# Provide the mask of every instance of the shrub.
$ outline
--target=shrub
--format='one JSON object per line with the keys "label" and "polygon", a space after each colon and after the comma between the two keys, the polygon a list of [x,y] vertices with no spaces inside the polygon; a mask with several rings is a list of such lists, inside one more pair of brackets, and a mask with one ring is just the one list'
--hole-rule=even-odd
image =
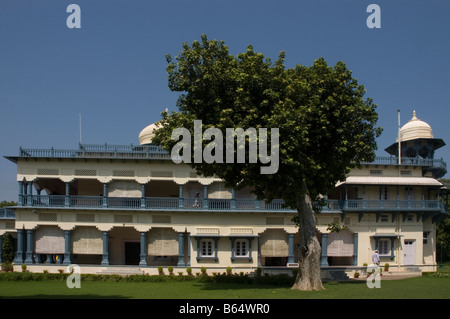
{"label": "shrub", "polygon": [[12,272],[13,270],[13,264],[10,262],[5,262],[1,264],[1,270],[7,272]]}
{"label": "shrub", "polygon": [[384,271],[388,272],[386,271],[388,271],[390,266],[389,263],[385,263],[384,267]]}
{"label": "shrub", "polygon": [[158,271],[159,275],[164,275],[163,267],[162,266],[158,266]]}
{"label": "shrub", "polygon": [[227,275],[231,275],[232,271],[232,267],[228,266],[227,268],[226,266],[226,271]]}
{"label": "shrub", "polygon": [[13,238],[11,234],[6,234],[3,236],[2,249],[2,257],[5,264],[10,264],[13,262],[15,253],[14,249],[14,245]]}
{"label": "shrub", "polygon": [[26,272],[27,266],[26,264],[22,264],[21,266],[22,272]]}
{"label": "shrub", "polygon": [[203,275],[207,275],[206,271],[207,271],[206,267],[202,266],[201,268],[201,272]]}
{"label": "shrub", "polygon": [[360,275],[359,272],[355,272],[354,274],[354,278],[359,278]]}
{"label": "shrub", "polygon": [[173,275],[173,267],[171,266],[169,266],[168,269],[170,275]]}
{"label": "shrub", "polygon": [[191,267],[187,267],[186,270],[187,274],[190,276],[192,276],[192,268]]}

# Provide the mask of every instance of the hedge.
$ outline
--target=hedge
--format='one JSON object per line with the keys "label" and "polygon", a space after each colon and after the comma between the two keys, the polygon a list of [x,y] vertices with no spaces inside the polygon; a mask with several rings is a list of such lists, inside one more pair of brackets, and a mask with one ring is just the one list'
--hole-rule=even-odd
{"label": "hedge", "polygon": [[[203,283],[228,283],[251,284],[259,284],[283,286],[294,284],[294,278],[285,274],[281,275],[268,275],[252,277],[242,274],[232,274],[203,275],[196,276],[188,275],[180,275],[176,276],[172,275],[130,275],[126,276],[114,275],[90,274],[81,274],[81,281],[116,282],[170,282],[191,281],[195,281]],[[66,280],[70,274],[64,273],[42,273],[20,272],[0,272],[0,281],[23,281]]]}

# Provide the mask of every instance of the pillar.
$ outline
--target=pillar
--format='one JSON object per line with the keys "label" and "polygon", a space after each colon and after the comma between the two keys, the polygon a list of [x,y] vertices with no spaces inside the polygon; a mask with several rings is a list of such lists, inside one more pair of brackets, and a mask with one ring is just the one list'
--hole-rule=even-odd
{"label": "pillar", "polygon": [[204,194],[203,205],[203,209],[208,209],[208,186],[206,185],[204,185]]}
{"label": "pillar", "polygon": [[24,183],[21,181],[17,182],[19,183],[19,201],[18,205],[21,206],[25,205],[24,204],[23,193],[24,195]]}
{"label": "pillar", "polygon": [[177,266],[182,267],[186,266],[185,265],[184,258],[184,232],[180,232],[179,234],[178,232],[178,242],[179,248],[178,261]]}
{"label": "pillar", "polygon": [[0,264],[3,263],[2,253],[2,249],[3,237],[4,236],[0,235]]}
{"label": "pillar", "polygon": [[260,242],[260,235],[258,235],[257,240],[257,266],[260,267],[261,267],[261,263],[260,256],[261,258]]}
{"label": "pillar", "polygon": [[141,232],[140,235],[140,260],[139,265],[142,266],[147,266],[147,239],[146,232]]}
{"label": "pillar", "polygon": [[27,185],[28,189],[27,196],[27,206],[32,206],[32,182],[29,182]]}
{"label": "pillar", "polygon": [[231,190],[231,201],[230,205],[231,204],[230,208],[232,209],[236,209],[236,203],[235,194],[235,190],[233,187]]}
{"label": "pillar", "polygon": [[328,266],[329,266],[327,259],[327,242],[328,234],[322,234],[322,239],[321,256],[321,266],[327,267]]}
{"label": "pillar", "polygon": [[184,208],[183,190],[183,185],[179,185],[179,208]]}
{"label": "pillar", "polygon": [[294,238],[295,234],[291,234],[290,232],[288,242],[288,263],[294,263]]}
{"label": "pillar", "polygon": [[186,265],[188,268],[191,264],[190,262],[191,254],[191,237],[189,233],[187,236],[187,261]]}
{"label": "pillar", "polygon": [[102,234],[103,246],[103,251],[101,265],[109,265],[109,259],[108,248],[109,245],[108,240],[109,240],[108,231],[104,231]]}
{"label": "pillar", "polygon": [[70,265],[71,263],[71,231],[69,230],[65,230],[64,234],[65,240],[65,248],[63,264],[66,265]]}
{"label": "pillar", "polygon": [[29,229],[27,230],[26,231],[27,244],[26,247],[26,257],[24,263],[27,264],[33,264],[33,255],[34,245],[33,234],[33,230]]}
{"label": "pillar", "polygon": [[14,261],[15,264],[17,265],[21,265],[23,262],[23,252],[24,248],[23,237],[23,229],[17,229],[17,248],[16,255]]}
{"label": "pillar", "polygon": [[357,265],[358,253],[358,233],[354,233],[353,238],[354,238],[354,242],[353,259],[353,265],[355,266]]}
{"label": "pillar", "polygon": [[65,184],[65,206],[68,207],[70,206],[70,184],[71,183],[67,182]]}
{"label": "pillar", "polygon": [[145,184],[141,184],[141,208],[145,208],[146,207],[145,192]]}
{"label": "pillar", "polygon": [[103,183],[103,201],[102,206],[104,207],[108,207],[108,195],[107,191],[108,193],[107,183]]}

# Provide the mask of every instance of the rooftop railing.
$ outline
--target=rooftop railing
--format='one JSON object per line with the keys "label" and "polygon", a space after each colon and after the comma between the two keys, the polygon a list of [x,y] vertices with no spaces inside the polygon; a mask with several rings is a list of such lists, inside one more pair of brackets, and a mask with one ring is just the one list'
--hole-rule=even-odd
{"label": "rooftop railing", "polygon": [[[439,168],[447,168],[446,162],[442,159],[429,159],[417,157],[401,157],[401,165],[408,166],[434,167]],[[362,162],[363,165],[369,164],[374,165],[399,165],[399,158],[392,156],[377,156],[373,162]]]}
{"label": "rooftop railing", "polygon": [[78,158],[83,159],[87,159],[91,158],[96,159],[172,159],[169,153],[161,147],[154,145],[112,145],[106,144],[102,145],[98,144],[80,144],[78,149],[54,149],[56,148],[45,149],[19,148],[19,157],[44,158],[63,158],[74,159]]}
{"label": "rooftop railing", "polygon": [[4,208],[0,208],[0,219],[15,219],[15,214],[14,210],[6,207],[2,207]]}
{"label": "rooftop railing", "polygon": [[[46,158],[68,158],[72,159],[77,158],[86,159],[90,158],[101,159],[160,159],[171,160],[170,153],[159,146],[155,145],[135,145],[91,144],[79,144],[79,149],[57,149],[53,148],[47,149],[19,148],[19,157]],[[433,167],[446,169],[448,164],[442,159],[426,159],[418,157],[401,157],[401,165],[412,166]],[[398,165],[398,158],[393,156],[377,156],[373,162],[362,162],[363,165],[369,164],[376,165]]]}

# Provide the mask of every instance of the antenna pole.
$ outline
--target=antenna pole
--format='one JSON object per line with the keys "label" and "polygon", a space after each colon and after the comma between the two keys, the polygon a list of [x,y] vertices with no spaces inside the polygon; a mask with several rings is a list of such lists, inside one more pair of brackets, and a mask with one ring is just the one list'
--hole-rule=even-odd
{"label": "antenna pole", "polygon": [[81,146],[82,143],[82,133],[81,118],[81,113],[79,113],[79,131],[80,135],[79,142]]}
{"label": "antenna pole", "polygon": [[398,165],[401,165],[401,140],[400,131],[401,127],[400,116],[400,109],[398,109]]}

